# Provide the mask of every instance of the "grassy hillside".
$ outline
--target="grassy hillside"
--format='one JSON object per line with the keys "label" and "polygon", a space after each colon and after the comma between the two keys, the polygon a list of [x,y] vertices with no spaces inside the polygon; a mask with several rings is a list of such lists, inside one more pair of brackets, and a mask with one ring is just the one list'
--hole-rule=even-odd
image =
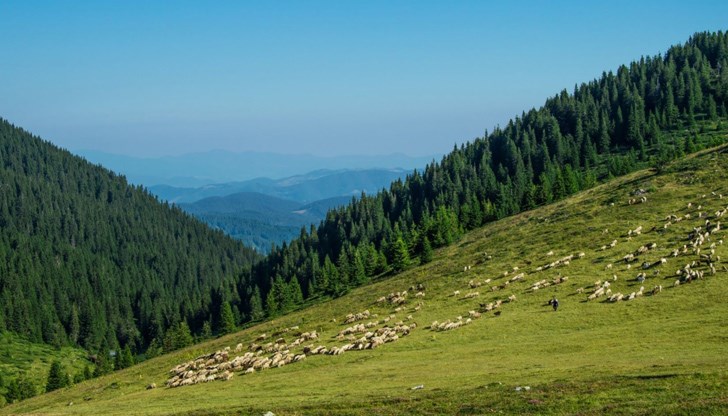
{"label": "grassy hillside", "polygon": [[59,360],[67,373],[72,377],[83,374],[86,367],[93,369],[93,364],[88,360],[86,352],[80,349],[71,347],[55,348],[46,344],[33,343],[23,339],[16,335],[8,332],[0,332],[0,384],[0,395],[5,395],[11,380],[17,379],[20,375],[34,384],[36,391],[44,390],[50,366],[52,361]]}
{"label": "grassy hillside", "polygon": [[[433,262],[388,279],[353,290],[350,294],[216,340],[166,355],[114,374],[4,408],[1,414],[262,414],[269,410],[277,415],[316,414],[559,414],[728,414],[728,324],[728,263],[728,244],[721,244],[725,231],[716,230],[700,244],[701,253],[682,249],[694,227],[714,227],[720,220],[715,213],[728,207],[728,148],[722,147],[661,167],[661,173],[643,170],[582,193],[564,201],[501,220],[469,233],[456,244],[437,251]],[[188,360],[241,342],[246,348],[262,334],[284,338],[289,345],[300,331],[317,331],[320,339],[301,344],[340,346],[351,341],[336,339],[338,332],[354,324],[344,324],[347,314],[368,311],[378,315],[356,323],[378,322],[376,329],[400,321],[418,324],[409,335],[371,350],[348,351],[340,355],[313,355],[298,363],[245,375],[237,371],[231,380],[165,389],[169,369]],[[455,329],[440,332],[429,328],[433,322],[455,321],[491,302],[508,299],[513,294],[517,298]],[[612,294],[629,294],[645,287],[643,294],[630,301],[608,302],[605,296],[587,302],[597,280],[610,282]],[[378,298],[423,284],[425,296],[419,299],[411,289],[401,311]],[[701,261],[691,268],[704,273],[703,278],[674,287],[677,270],[694,261]],[[629,264],[620,260],[625,256],[653,243],[657,245]],[[667,262],[645,270],[646,282],[635,280],[643,262],[656,263],[663,257]],[[535,282],[569,279],[537,290],[530,289]],[[570,263],[536,271],[574,253]],[[555,313],[546,302],[556,295],[561,305]],[[710,255],[715,274],[701,255]],[[397,315],[387,323],[381,322],[391,313]],[[524,278],[505,285],[522,272]],[[161,387],[146,391],[152,381]],[[649,293],[659,284],[663,292]],[[301,329],[280,332],[295,325]],[[289,347],[296,354],[303,348]]]}

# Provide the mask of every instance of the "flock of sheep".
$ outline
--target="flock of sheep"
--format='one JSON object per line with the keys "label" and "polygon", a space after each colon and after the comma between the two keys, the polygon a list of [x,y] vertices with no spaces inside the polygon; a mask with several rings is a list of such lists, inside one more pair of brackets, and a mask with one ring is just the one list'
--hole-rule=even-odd
{"label": "flock of sheep", "polygon": [[[347,351],[372,349],[401,338],[417,328],[413,315],[424,307],[425,287],[420,283],[405,291],[389,293],[373,302],[374,307],[387,311],[382,319],[368,310],[347,314],[342,321],[347,327],[341,328],[330,341],[343,344],[334,346],[314,345],[309,342],[320,339],[318,332],[300,332],[298,327],[286,328],[280,333],[295,331],[298,337],[288,344],[283,337],[264,344],[256,344],[268,340],[264,333],[242,353],[243,345],[239,344],[233,350],[229,347],[179,365],[169,371],[171,375],[166,384],[170,388],[217,380],[230,380],[235,373],[248,374],[301,361],[312,355],[340,355]],[[712,241],[711,237],[721,230],[719,218],[728,212],[728,206],[716,211],[712,216],[703,211],[703,206],[687,203],[687,209],[694,211],[683,215],[669,214],[664,221],[644,234],[665,230],[673,224],[695,218],[701,222],[687,236],[685,243],[673,249],[664,248],[668,254],[653,261],[639,260],[662,249],[657,243],[649,242],[605,265],[605,270],[612,272],[619,264],[623,264],[625,273],[629,273],[634,263],[638,263],[640,270],[633,279],[624,279],[639,284],[639,289],[626,294],[612,291],[612,286],[618,279],[617,274],[595,281],[593,285],[576,289],[576,294],[586,294],[586,301],[593,301],[603,296],[607,302],[629,301],[645,295],[645,281],[661,274],[670,257],[675,258],[694,255],[695,259],[687,262],[673,274],[663,273],[666,279],[676,275],[673,287],[703,278],[705,272],[716,274],[715,264],[721,260],[714,251],[723,240]],[[474,278],[469,280],[467,287],[463,287],[464,295],[457,288],[450,297],[460,302],[479,297],[481,292],[472,290],[502,278],[503,284],[489,286],[491,292],[515,288],[517,283],[526,283],[528,278],[551,269],[569,266],[571,262],[585,257],[586,253],[581,251],[541,265],[528,274],[515,266],[495,277],[481,280]],[[495,317],[501,314],[500,306],[516,301],[516,294],[479,304],[478,310],[467,308],[468,312],[453,319],[432,322],[428,328],[432,331],[449,331],[469,324],[491,311]],[[521,288],[523,294],[533,294],[545,288],[566,283],[570,278],[559,273],[555,277],[538,279]],[[639,226],[620,235],[626,243],[643,235],[643,227]],[[616,248],[620,240],[614,238],[610,243],[602,245],[594,252],[607,251]],[[647,203],[646,191],[640,190],[641,197],[629,199],[627,205]],[[663,291],[663,284],[657,284],[646,294],[655,295]],[[406,318],[395,323],[399,312],[410,313]],[[463,266],[463,274],[471,273],[472,266]],[[414,293],[415,302],[410,302],[409,293]],[[554,252],[550,250],[545,256],[553,256]],[[712,194],[722,200],[722,195]]]}
{"label": "flock of sheep", "polygon": [[[348,351],[373,349],[406,336],[417,327],[412,314],[408,315],[406,320],[411,322],[400,321],[389,324],[397,315],[390,314],[382,319],[364,324],[356,322],[379,317],[366,310],[362,312],[347,314],[344,320],[345,324],[355,324],[340,331],[334,339],[345,344],[336,346],[306,344],[312,341],[320,339],[318,332],[301,332],[297,326],[286,328],[278,332],[275,336],[290,332],[296,333],[298,337],[288,344],[283,336],[263,344],[269,339],[268,334],[261,334],[248,346],[247,351],[243,353],[243,343],[238,343],[234,350],[229,347],[219,351],[201,356],[172,368],[169,372],[171,376],[165,384],[169,387],[178,387],[219,380],[226,381],[231,379],[235,373],[248,374],[267,369],[280,367],[305,360],[308,355],[340,355]],[[401,310],[408,297],[408,291],[392,293],[379,299],[377,303],[388,303],[389,307],[397,305],[395,310]],[[424,286],[419,285],[416,298],[424,298]],[[419,311],[424,303],[418,302],[412,309],[412,313]]]}
{"label": "flock of sheep", "polygon": [[[636,274],[634,280],[641,285],[651,276],[659,276],[663,270],[657,268],[668,263],[667,257],[675,258],[693,255],[698,258],[687,263],[672,274],[666,274],[665,278],[676,277],[672,287],[680,286],[680,284],[703,278],[705,272],[709,271],[713,275],[717,274],[715,265],[721,258],[715,254],[716,247],[724,242],[721,238],[708,246],[708,254],[701,250],[705,244],[711,241],[710,236],[721,230],[720,221],[716,221],[728,212],[728,206],[717,210],[713,215],[715,223],[711,222],[710,215],[703,211],[703,205],[695,205],[689,202],[686,209],[697,211],[697,216],[695,212],[689,212],[682,215],[670,214],[666,216],[661,226],[654,226],[651,231],[665,230],[677,223],[697,218],[702,224],[693,228],[687,235],[687,243],[673,249],[668,249],[669,254],[654,261],[643,261],[640,266],[641,271]],[[604,295],[608,302],[616,302],[633,300],[645,294],[645,289],[643,285],[636,291],[626,294],[619,292],[613,293],[610,288],[611,284],[609,280],[597,280],[589,290],[588,302]],[[651,242],[643,245],[633,252],[627,253],[620,259],[625,265],[625,270],[632,270],[632,262],[638,262],[639,256],[646,255],[658,248],[657,243]],[[626,231],[626,241],[642,235],[643,226]],[[662,292],[663,284],[656,284],[647,294],[654,295]],[[617,243],[616,238],[608,245],[602,245],[600,251],[615,247]],[[613,270],[613,263],[608,263],[605,268]],[[577,293],[584,293],[587,288],[578,288]],[[713,196],[722,199],[722,195],[712,192]],[[611,280],[616,281],[618,276],[614,274]],[[654,269],[651,274],[646,273],[649,269]],[[630,200],[627,205],[631,205],[635,202]],[[701,199],[705,199],[708,195],[702,195]],[[646,198],[640,202],[647,202]],[[724,265],[723,270],[728,271]]]}

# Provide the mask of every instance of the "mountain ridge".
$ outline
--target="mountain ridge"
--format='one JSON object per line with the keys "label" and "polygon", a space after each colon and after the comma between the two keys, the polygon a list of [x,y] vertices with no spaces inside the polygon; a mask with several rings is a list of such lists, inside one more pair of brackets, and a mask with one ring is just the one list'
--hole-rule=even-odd
{"label": "mountain ridge", "polygon": [[229,195],[241,192],[256,192],[284,199],[293,200],[303,203],[308,203],[333,197],[344,196],[359,196],[363,193],[374,194],[398,179],[403,178],[412,171],[393,169],[342,169],[334,170],[320,169],[303,174],[277,179],[260,177],[245,181],[205,185],[200,187],[186,188],[179,188],[166,185],[150,186],[149,191],[161,198],[172,203],[192,203],[208,197]]}
{"label": "mountain ridge", "polygon": [[[490,223],[464,235],[456,244],[437,249],[432,262],[352,290],[343,297],[315,304],[228,335],[145,362],[129,369],[1,409],[0,414],[123,414],[131,409],[141,414],[160,415],[187,413],[228,414],[233,412],[318,415],[343,413],[352,415],[433,413],[443,414],[503,412],[507,414],[596,414],[618,410],[625,414],[722,414],[726,409],[728,365],[724,355],[723,318],[728,311],[723,295],[728,288],[728,274],[719,267],[713,275],[707,262],[693,267],[704,276],[691,281],[673,271],[700,258],[700,252],[688,250],[673,258],[673,248],[680,248],[707,219],[713,225],[728,208],[721,192],[728,188],[728,154],[724,145],[664,165],[658,173],[653,168],[625,175],[557,202]],[[216,361],[209,368],[246,359],[306,355],[278,366],[261,366],[246,373],[240,368],[213,373],[214,381],[169,388],[164,385],[179,372],[179,367],[198,357]],[[394,340],[372,348],[348,348],[373,333],[405,325],[411,329]],[[589,295],[605,286],[614,295],[625,293],[623,301],[609,301],[609,293],[589,302]],[[715,255],[725,257],[726,246],[717,244],[725,230],[714,230]],[[642,262],[655,263],[642,282],[637,277]],[[635,190],[641,190],[647,201],[633,204]],[[296,341],[314,331],[316,338],[303,342]],[[561,301],[557,311],[548,302],[555,297]],[[337,354],[313,353],[320,346]],[[631,263],[621,259],[639,253]],[[614,240],[613,248],[600,246]],[[641,225],[642,233],[629,232]]]}
{"label": "mountain ridge", "polygon": [[[407,287],[423,279],[440,291],[434,306],[460,299],[447,284],[455,274],[466,283],[469,267],[490,261],[484,252],[503,255],[487,273],[500,280],[518,267],[531,269],[531,263],[513,264],[526,250],[539,249],[528,261],[551,265],[545,240],[563,251],[558,267],[574,260],[572,243],[587,228],[591,245],[609,227],[587,221],[605,207],[595,205],[575,219],[569,234],[550,228],[547,233],[521,234],[530,222],[547,226],[574,215],[559,209],[571,194],[587,195],[601,182],[649,167],[661,172],[686,154],[725,143],[728,108],[728,33],[699,33],[660,56],[643,58],[548,99],[542,107],[525,112],[504,126],[453,149],[449,154],[372,195],[363,195],[348,205],[331,211],[317,227],[303,228],[298,238],[275,249],[262,260],[235,242],[207,228],[169,204],[160,204],[140,187],[129,187],[123,177],[48,148],[46,143],[6,123],[0,125],[0,181],[9,188],[0,195],[0,219],[3,223],[0,250],[11,273],[2,273],[0,327],[52,343],[77,343],[95,349],[133,346],[150,354],[188,346],[195,336],[204,338],[289,312],[355,291],[361,296],[361,308],[377,303],[356,287],[376,281],[396,293],[400,275],[410,278]],[[628,214],[655,215],[646,203],[617,205],[623,194],[610,195],[620,216],[604,217],[631,231],[638,226]],[[602,353],[624,330],[616,318],[594,349],[582,340],[577,351]],[[702,166],[680,163],[677,185],[715,183],[693,172]],[[380,367],[372,372],[387,387],[405,391],[404,383],[418,386],[416,378],[386,380]],[[460,240],[468,232],[483,227],[498,235],[479,244]],[[403,352],[439,342],[436,332],[411,344],[393,344]],[[644,233],[658,240],[666,212],[644,219],[655,227]],[[572,269],[583,273],[578,281],[586,285],[597,270],[575,260]],[[424,317],[453,322],[464,310],[452,308]],[[573,321],[567,334],[553,320],[551,329],[563,335],[589,333],[578,321]],[[363,312],[350,309],[352,298],[345,298],[332,320]],[[637,252],[647,242],[617,234],[628,251]],[[348,374],[359,382],[372,369],[347,356],[343,360],[364,371]],[[607,354],[619,366],[640,372],[649,369]],[[434,249],[454,258],[430,266]],[[666,200],[670,189],[659,195],[657,184],[645,183],[643,188]],[[670,358],[683,358],[685,349],[670,343]],[[522,317],[544,316],[543,308],[524,309]],[[473,351],[467,352],[485,366],[499,366]],[[546,207],[557,212],[539,217],[527,214]],[[466,242],[477,248],[463,265]],[[344,330],[332,321],[320,321],[321,328]],[[663,211],[683,212],[683,206],[665,204]],[[685,202],[694,202],[691,188],[682,189]],[[631,320],[643,332],[652,328],[647,322]],[[662,229],[683,233],[686,223]],[[701,189],[703,195],[722,194],[722,189]],[[497,327],[519,339],[513,327]],[[80,285],[87,297],[72,298]],[[487,301],[505,300],[497,293],[491,293]],[[631,290],[635,283],[628,280],[619,290]],[[677,317],[687,326],[693,314]],[[588,362],[579,362],[581,372],[589,372]],[[592,312],[600,309],[583,309],[576,303],[574,311]],[[692,308],[702,299],[685,298]],[[526,348],[540,339],[524,338]],[[606,322],[593,315],[591,326]],[[508,345],[500,343],[497,352],[508,352]],[[713,299],[712,291],[700,291],[701,296]],[[610,254],[598,252],[597,264]],[[218,395],[214,387],[196,387]],[[706,283],[720,288],[720,278]],[[140,206],[133,204],[136,199],[151,201]],[[369,394],[388,394],[376,387]],[[436,388],[448,389],[445,378]],[[74,195],[84,203],[68,203]],[[317,367],[313,359],[301,366]],[[707,349],[706,360],[716,360]],[[560,353],[547,347],[542,353]],[[472,368],[465,362],[457,370]],[[574,375],[567,367],[561,375]],[[640,354],[641,347],[626,354]],[[339,332],[327,332],[335,340]],[[538,374],[518,373],[527,378]]]}
{"label": "mountain ridge", "polygon": [[351,197],[333,197],[305,204],[256,192],[242,192],[220,197],[210,197],[191,203],[177,204],[181,209],[195,216],[212,227],[220,230],[262,253],[267,253],[273,245],[283,245],[299,235],[302,227],[316,226],[324,218],[330,209],[345,205],[351,202]]}
{"label": "mountain ridge", "polygon": [[143,158],[112,154],[96,151],[82,150],[77,153],[94,164],[100,164],[112,170],[124,174],[131,183],[144,185],[150,187],[157,185],[172,185],[182,187],[195,187],[209,184],[249,180],[262,177],[273,178],[283,178],[302,174],[320,169],[400,169],[409,170],[422,167],[433,160],[434,156],[413,157],[397,153],[387,155],[367,156],[336,156],[294,155],[265,152],[239,152],[217,151],[168,156]]}

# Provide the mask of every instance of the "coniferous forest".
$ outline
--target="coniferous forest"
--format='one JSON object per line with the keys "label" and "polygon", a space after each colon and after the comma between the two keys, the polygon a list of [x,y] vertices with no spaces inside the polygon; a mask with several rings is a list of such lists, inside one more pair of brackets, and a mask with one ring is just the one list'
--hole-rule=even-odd
{"label": "coniferous forest", "polygon": [[31,340],[56,345],[79,345],[92,351],[129,345],[138,351],[156,338],[161,344],[167,329],[183,323],[199,330],[216,313],[222,301],[238,302],[236,285],[249,275],[248,269],[257,258],[255,252],[218,232],[213,231],[175,207],[160,203],[145,190],[128,185],[124,178],[62,150],[2,120],[0,124],[0,227],[0,329],[15,332]]}
{"label": "coniferous forest", "polygon": [[530,110],[479,138],[455,148],[438,163],[431,164],[375,195],[363,195],[346,207],[330,211],[319,225],[301,229],[300,237],[262,257],[218,232],[212,231],[174,207],[160,203],[142,188],[129,186],[123,178],[57,148],[8,123],[0,122],[0,221],[2,231],[0,235],[0,327],[31,339],[57,345],[80,345],[90,350],[129,347],[136,352],[168,350],[191,343],[193,337],[230,332],[236,325],[289,311],[310,299],[338,296],[357,285],[429,260],[433,249],[450,244],[464,232],[494,220],[558,200],[610,177],[621,175],[645,166],[659,167],[665,162],[710,144],[693,139],[700,128],[725,122],[728,111],[728,33],[697,33],[686,44],[672,47],[664,55],[647,57],[548,99],[542,108]]}
{"label": "coniferous forest", "polygon": [[462,233],[494,220],[561,199],[580,190],[592,187],[601,179],[624,174],[648,165],[659,167],[667,161],[712,143],[699,143],[695,138],[699,123],[718,122],[728,114],[728,33],[697,33],[684,45],[671,47],[665,55],[643,58],[595,80],[575,87],[571,94],[566,90],[547,100],[544,106],[527,112],[473,142],[456,147],[438,163],[429,164],[422,172],[414,172],[404,181],[394,182],[388,191],[362,198],[346,207],[331,211],[320,225],[301,232],[300,238],[276,250],[253,268],[253,280],[264,297],[267,314],[277,314],[290,308],[301,299],[320,295],[335,296],[382,273],[398,271],[429,258],[431,249],[451,243]]}

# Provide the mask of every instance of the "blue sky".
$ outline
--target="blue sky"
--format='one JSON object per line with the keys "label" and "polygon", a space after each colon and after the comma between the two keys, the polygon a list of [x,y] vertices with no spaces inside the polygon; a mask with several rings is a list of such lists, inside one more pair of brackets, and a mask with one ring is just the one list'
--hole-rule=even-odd
{"label": "blue sky", "polygon": [[663,53],[670,45],[683,42],[696,31],[728,30],[728,1],[620,1],[598,2],[566,1],[501,2],[487,1],[211,1],[61,1],[5,0],[0,3],[0,116],[72,151],[89,149],[136,156],[174,155],[215,149],[323,155],[404,153],[412,155],[440,155],[527,110],[542,105],[546,98],[644,55]]}

